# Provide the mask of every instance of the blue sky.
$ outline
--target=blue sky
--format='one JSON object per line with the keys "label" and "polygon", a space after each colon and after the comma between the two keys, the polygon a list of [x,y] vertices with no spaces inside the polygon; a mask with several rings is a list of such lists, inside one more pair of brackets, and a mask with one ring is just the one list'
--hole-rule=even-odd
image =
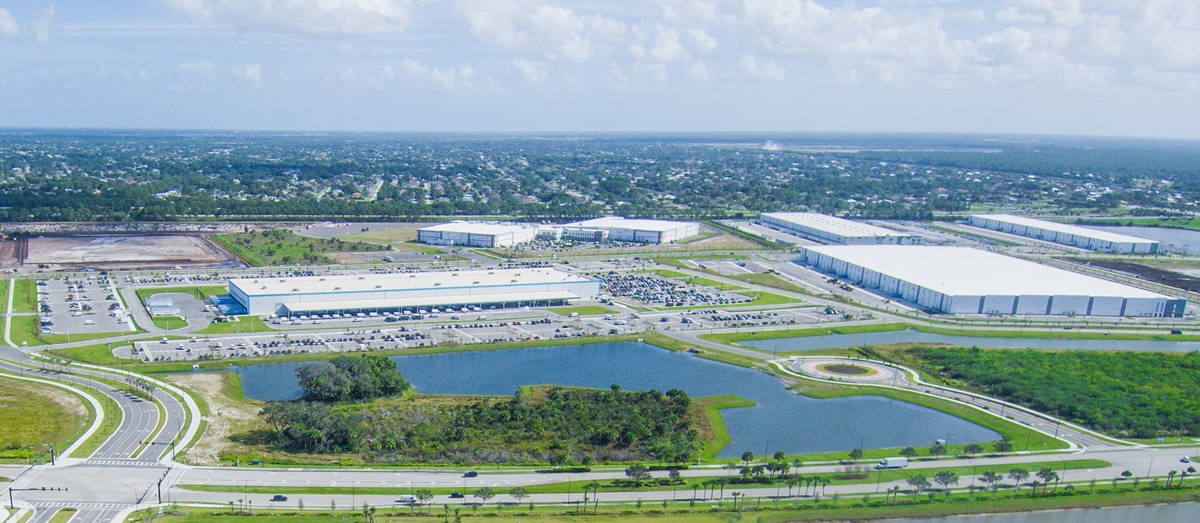
{"label": "blue sky", "polygon": [[1200,3],[1195,0],[866,0],[851,2],[815,0],[57,0],[0,0],[0,126],[405,131],[895,131],[1052,133],[1200,138]]}

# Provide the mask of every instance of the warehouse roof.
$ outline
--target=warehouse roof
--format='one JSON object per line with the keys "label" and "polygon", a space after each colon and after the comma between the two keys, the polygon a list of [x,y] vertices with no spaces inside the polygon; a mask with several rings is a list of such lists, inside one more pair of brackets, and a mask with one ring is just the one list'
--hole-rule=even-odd
{"label": "warehouse roof", "polygon": [[1163,295],[1125,285],[990,252],[966,247],[872,245],[868,246],[812,246],[804,249],[819,253],[948,295],[957,296],[1012,295],[1105,296],[1136,298],[1159,298]]}
{"label": "warehouse roof", "polygon": [[494,235],[504,234],[523,229],[530,228],[531,226],[520,224],[479,222],[461,221],[454,221],[420,228],[419,230],[428,231],[450,232],[467,234]]}
{"label": "warehouse roof", "polygon": [[567,225],[572,227],[609,228],[617,228],[641,230],[655,231],[662,232],[692,225],[693,222],[684,222],[660,220],[640,219],[626,219],[622,217],[609,216],[572,223]]}
{"label": "warehouse roof", "polygon": [[319,311],[356,310],[435,306],[489,303],[564,300],[577,299],[581,296],[565,291],[536,291],[530,292],[495,294],[409,297],[390,299],[352,300],[339,300],[293,303],[282,304],[292,313]]}
{"label": "warehouse roof", "polygon": [[368,292],[403,291],[494,286],[518,286],[569,282],[573,283],[593,281],[570,273],[548,268],[523,268],[515,269],[473,270],[434,272],[277,278],[231,279],[230,285],[235,286],[251,297],[255,296]]}
{"label": "warehouse roof", "polygon": [[1158,242],[1137,237],[1092,229],[1071,225],[1006,214],[981,214],[972,216],[1020,225],[1040,228],[1052,231],[1117,243],[1140,243],[1149,244]]}
{"label": "warehouse roof", "polygon": [[765,213],[761,216],[770,217],[793,224],[823,231],[845,237],[906,237],[911,235],[876,226],[817,213]]}

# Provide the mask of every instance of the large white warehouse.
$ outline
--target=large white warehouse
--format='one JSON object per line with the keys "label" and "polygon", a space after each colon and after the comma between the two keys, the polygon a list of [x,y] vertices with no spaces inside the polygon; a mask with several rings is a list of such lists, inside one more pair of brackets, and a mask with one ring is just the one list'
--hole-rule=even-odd
{"label": "large white warehouse", "polygon": [[417,232],[417,242],[435,245],[452,245],[490,248],[510,246],[530,242],[537,236],[538,227],[529,225],[457,221],[420,228]]}
{"label": "large white warehouse", "polygon": [[438,272],[278,278],[229,279],[229,294],[252,315],[276,314],[286,316],[319,313],[395,312],[448,307],[457,310],[464,307],[494,308],[559,305],[583,298],[592,298],[600,294],[600,282],[551,268],[523,268],[519,269],[473,270]]}
{"label": "large white warehouse", "polygon": [[1151,254],[1159,252],[1159,242],[1136,237],[1064,224],[1005,214],[989,214],[985,215],[971,215],[969,225],[1096,251],[1126,254]]}
{"label": "large white warehouse", "polygon": [[1174,298],[1132,287],[1023,260],[971,248],[921,246],[815,246],[803,248],[802,262],[856,283],[903,299],[929,309],[958,314],[1078,315],[1146,317],[1183,317],[1187,299]]}
{"label": "large white warehouse", "polygon": [[914,245],[923,243],[921,237],[818,213],[763,213],[759,220],[763,225],[813,240],[829,243],[847,245],[882,245],[886,244],[903,245]]}
{"label": "large white warehouse", "polygon": [[564,234],[568,234],[578,237],[580,232],[591,231],[606,231],[608,239],[614,241],[656,244],[663,244],[672,243],[700,234],[700,223],[642,219],[627,219],[620,217],[603,217],[569,224],[564,226]]}

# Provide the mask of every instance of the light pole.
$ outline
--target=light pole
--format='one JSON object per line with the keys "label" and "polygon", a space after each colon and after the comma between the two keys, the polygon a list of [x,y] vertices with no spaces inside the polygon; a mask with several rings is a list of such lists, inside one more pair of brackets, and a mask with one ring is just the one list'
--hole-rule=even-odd
{"label": "light pole", "polygon": [[126,484],[125,486],[131,489],[131,490],[133,497],[133,504],[136,505],[138,504],[137,493],[137,489],[134,487]]}
{"label": "light pole", "polygon": [[764,447],[764,452],[763,454],[764,460],[768,455],[770,443],[773,441],[768,439],[765,444]]}
{"label": "light pole", "polygon": [[1150,476],[1153,464],[1153,456],[1150,452],[1146,451],[1146,452],[1150,459],[1149,465],[1147,471],[1146,476],[1147,480]]}

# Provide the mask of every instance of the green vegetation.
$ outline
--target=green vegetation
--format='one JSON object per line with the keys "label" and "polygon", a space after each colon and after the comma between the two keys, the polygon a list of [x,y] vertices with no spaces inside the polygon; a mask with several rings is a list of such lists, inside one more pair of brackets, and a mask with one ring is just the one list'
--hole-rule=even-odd
{"label": "green vegetation", "polygon": [[[693,402],[693,409],[702,409],[704,418],[708,421],[707,427],[701,426],[698,431],[698,438],[703,444],[700,458],[711,461],[716,458],[717,454],[731,441],[721,413],[723,409],[737,408],[755,406],[755,402],[734,396],[723,395],[698,398]],[[693,417],[698,417],[696,412],[692,412]]]}
{"label": "green vegetation", "polygon": [[11,317],[10,333],[10,338],[13,343],[19,346],[27,345],[34,346],[46,344],[39,338],[40,328],[40,324],[37,316],[30,315],[26,316],[15,316]]}
{"label": "green vegetation", "polygon": [[954,386],[963,386],[1043,412],[1053,413],[1092,429],[1119,436],[1130,435],[1144,438],[1167,434],[1200,435],[1200,352],[1186,354],[1131,352],[982,350],[977,348],[915,348],[890,352],[886,356],[941,377]]}
{"label": "green vegetation", "polygon": [[[1194,482],[1168,488],[1154,484],[1102,484],[1095,486],[1079,483],[1052,488],[1047,494],[1030,495],[1030,489],[998,489],[994,492],[956,492],[947,496],[931,490],[915,499],[908,490],[863,496],[828,497],[822,500],[807,498],[786,498],[782,500],[743,500],[735,510],[733,502],[735,489],[727,486],[724,501],[710,500],[698,505],[682,501],[635,510],[631,504],[616,505],[602,501],[592,515],[586,511],[573,512],[557,506],[519,506],[499,507],[497,502],[472,510],[443,511],[440,506],[416,507],[417,515],[412,515],[409,507],[377,507],[376,517],[389,521],[397,517],[409,522],[436,523],[455,518],[506,523],[533,521],[544,523],[724,523],[731,521],[760,521],[764,523],[885,520],[900,518],[928,519],[956,515],[1010,513],[1170,503],[1194,502],[1200,495],[1200,489]],[[314,507],[301,514],[295,510],[255,510],[255,516],[274,523],[331,523],[361,516],[361,508],[340,512]],[[158,516],[153,519],[161,523],[238,523],[252,518],[235,506],[233,510],[189,508],[189,512]],[[150,509],[136,514],[134,519],[143,520],[159,509]],[[262,487],[249,487],[251,493],[270,494],[275,492]],[[680,499],[691,499],[691,489],[680,489]],[[356,490],[364,494],[385,494],[370,488]],[[573,491],[582,495],[581,487],[576,485]],[[182,485],[190,490],[199,485]],[[504,495],[499,488],[495,494]],[[319,491],[327,495],[335,492]]]}
{"label": "green vegetation", "polygon": [[323,402],[362,401],[398,395],[411,388],[398,371],[395,363],[383,356],[366,356],[355,358],[341,356],[328,361],[305,364],[296,369],[297,378],[306,400]]}
{"label": "green vegetation", "polygon": [[17,278],[15,281],[15,285],[13,293],[13,313],[33,313],[37,311],[37,298],[36,283],[33,279]]}
{"label": "green vegetation", "polygon": [[1085,219],[1082,218],[1075,220],[1074,224],[1085,225],[1118,226],[1132,226],[1155,227],[1183,229],[1200,231],[1200,219],[1188,217],[1121,217],[1119,218]]}
{"label": "green vegetation", "polygon": [[74,517],[78,511],[76,508],[70,507],[57,510],[49,521],[49,523],[66,523]]}
{"label": "green vegetation", "polygon": [[760,306],[793,303],[801,302],[802,300],[764,291],[743,291],[738,293],[754,299],[748,304],[742,304],[738,306]]}
{"label": "green vegetation", "polygon": [[701,335],[701,338],[711,341],[730,344],[742,341],[820,336],[832,334],[847,334],[897,331],[910,329],[920,332],[967,337],[1019,338],[1042,339],[1091,339],[1169,341],[1200,341],[1200,336],[1192,335],[1148,334],[1114,332],[1108,333],[1095,332],[1030,330],[1026,331],[978,330],[936,327],[904,323],[881,323],[874,324],[798,329],[709,334]]}
{"label": "green vegetation", "polygon": [[510,398],[451,396],[426,396],[384,399],[370,403],[332,405],[303,402],[269,402],[262,412],[271,430],[256,436],[282,450],[323,454],[359,452],[383,462],[401,459],[421,463],[522,462],[558,465],[599,461],[656,460],[666,462],[685,462],[696,453],[697,437],[689,411],[690,399],[681,391],[624,392],[615,384],[611,390],[573,389],[555,386],[538,387]]}
{"label": "green vegetation", "polygon": [[184,318],[177,316],[156,316],[151,318],[154,325],[161,329],[170,330],[180,329],[188,326],[188,322]]}
{"label": "green vegetation", "polygon": [[273,266],[301,264],[330,264],[339,262],[325,255],[334,252],[350,252],[381,251],[388,250],[386,246],[360,242],[348,242],[338,238],[320,239],[299,236],[288,230],[282,229],[269,230],[217,235],[211,236],[214,241],[247,264],[253,266]]}
{"label": "green vegetation", "polygon": [[748,283],[776,288],[782,290],[798,293],[807,294],[812,294],[810,290],[781,278],[772,274],[764,273],[749,273],[729,276],[730,278]]}
{"label": "green vegetation", "polygon": [[569,316],[572,312],[581,316],[602,315],[616,313],[616,311],[607,307],[592,305],[586,306],[556,307],[547,309],[561,316]]}
{"label": "green vegetation", "polygon": [[7,313],[9,285],[12,279],[10,278],[0,278],[0,312]]}
{"label": "green vegetation", "polygon": [[155,294],[170,293],[181,293],[193,295],[197,300],[203,301],[214,295],[228,294],[228,290],[226,286],[218,285],[209,285],[205,286],[187,286],[139,288],[135,292],[139,299],[143,302]]}
{"label": "green vegetation", "polygon": [[0,374],[0,412],[3,412],[4,422],[0,424],[0,462],[20,462],[45,450],[51,444],[63,450],[86,429],[90,420],[89,409],[80,398],[69,392],[49,385],[11,378],[5,374]]}
{"label": "green vegetation", "polygon": [[203,328],[193,332],[193,334],[201,335],[214,334],[249,333],[264,332],[273,332],[274,330],[257,316],[237,316],[223,322],[214,322]]}

